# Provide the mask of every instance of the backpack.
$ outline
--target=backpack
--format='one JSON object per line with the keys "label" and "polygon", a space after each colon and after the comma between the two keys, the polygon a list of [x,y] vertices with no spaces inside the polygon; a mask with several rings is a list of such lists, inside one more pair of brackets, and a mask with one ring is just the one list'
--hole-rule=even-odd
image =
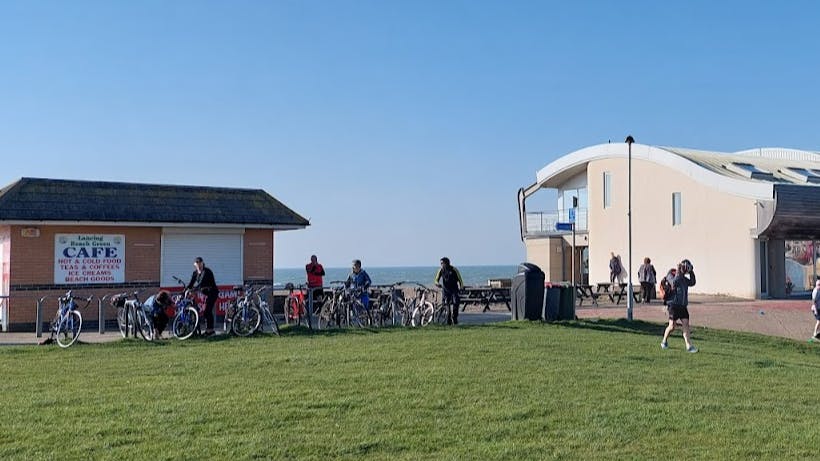
{"label": "backpack", "polygon": [[612,271],[612,273],[616,275],[620,275],[621,271],[621,267],[620,262],[616,259],[614,259],[610,261],[610,267]]}
{"label": "backpack", "polygon": [[667,277],[663,277],[660,282],[660,289],[662,294],[662,298],[664,302],[668,302],[673,298],[675,294],[675,290],[669,281]]}

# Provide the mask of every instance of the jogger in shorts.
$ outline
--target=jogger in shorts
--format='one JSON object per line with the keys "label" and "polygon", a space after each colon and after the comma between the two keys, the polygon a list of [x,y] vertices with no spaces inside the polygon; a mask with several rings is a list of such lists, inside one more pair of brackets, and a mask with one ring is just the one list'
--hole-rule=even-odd
{"label": "jogger in shorts", "polygon": [[696,279],[691,262],[685,259],[677,266],[677,272],[672,284],[673,295],[667,304],[669,323],[665,331],[661,345],[662,349],[668,349],[668,337],[675,328],[676,321],[680,321],[687,352],[693,353],[698,351],[696,347],[691,343],[688,306],[688,288],[695,285]]}

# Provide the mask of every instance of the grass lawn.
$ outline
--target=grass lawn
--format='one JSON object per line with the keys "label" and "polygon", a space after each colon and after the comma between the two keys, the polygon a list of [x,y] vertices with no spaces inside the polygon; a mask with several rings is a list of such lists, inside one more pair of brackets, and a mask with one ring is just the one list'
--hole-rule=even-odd
{"label": "grass lawn", "polygon": [[670,340],[670,351],[659,348],[662,326],[639,322],[589,321],[557,324],[507,323],[467,327],[309,333],[297,329],[284,332],[282,337],[218,338],[148,343],[132,340],[100,345],[79,344],[65,351],[54,347],[0,347],[0,459],[413,459],[813,459],[820,450],[820,432],[815,414],[820,367],[820,350],[816,345],[747,334],[697,328],[694,338],[700,353],[686,354],[679,333]]}

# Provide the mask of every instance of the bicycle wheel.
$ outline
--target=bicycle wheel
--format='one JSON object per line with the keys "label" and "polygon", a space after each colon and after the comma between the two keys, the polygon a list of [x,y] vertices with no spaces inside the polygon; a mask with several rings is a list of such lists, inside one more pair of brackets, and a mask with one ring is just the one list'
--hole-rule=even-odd
{"label": "bicycle wheel", "polygon": [[129,310],[124,307],[117,307],[117,321],[120,332],[124,339],[127,335],[126,328],[126,317]]}
{"label": "bicycle wheel", "polygon": [[449,320],[448,309],[448,305],[445,303],[439,305],[435,308],[432,321],[438,324],[443,325],[447,325]]}
{"label": "bicycle wheel", "polygon": [[358,302],[354,302],[351,306],[350,317],[350,324],[355,327],[362,328],[370,326],[371,322],[370,316],[370,312],[364,308],[362,304]]}
{"label": "bicycle wheel", "polygon": [[425,302],[422,304],[417,305],[413,312],[411,321],[411,325],[415,327],[421,326],[425,326],[430,323],[433,317],[434,308],[431,302]]}
{"label": "bicycle wheel", "polygon": [[185,307],[174,319],[172,329],[174,336],[179,339],[182,340],[189,338],[195,331],[197,327],[199,319],[197,311],[192,307]]}
{"label": "bicycle wheel", "polygon": [[262,324],[261,322],[260,327],[264,333],[265,331],[264,326],[269,325],[271,329],[271,333],[278,336],[280,335],[278,322],[273,314],[269,310],[267,302],[263,302],[260,309]]}
{"label": "bicycle wheel", "polygon": [[232,332],[238,336],[246,337],[254,333],[259,327],[261,320],[261,315],[259,309],[254,306],[246,306],[237,309],[231,322]]}
{"label": "bicycle wheel", "polygon": [[153,322],[148,316],[142,308],[137,308],[136,315],[136,319],[135,328],[139,333],[142,338],[147,341],[151,341],[154,339],[154,335]]}
{"label": "bicycle wheel", "polygon": [[67,348],[76,342],[80,335],[82,323],[82,318],[79,312],[73,310],[68,312],[66,316],[62,317],[58,326],[57,331],[56,339],[60,347]]}

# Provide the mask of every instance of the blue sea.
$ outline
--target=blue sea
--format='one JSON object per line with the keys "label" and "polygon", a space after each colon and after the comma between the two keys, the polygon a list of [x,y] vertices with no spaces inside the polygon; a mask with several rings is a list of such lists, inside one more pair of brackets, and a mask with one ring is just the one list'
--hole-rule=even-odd
{"label": "blue sea", "polygon": [[[438,266],[428,267],[364,267],[374,285],[386,285],[402,281],[413,281],[428,285],[432,285]],[[512,278],[517,272],[517,265],[496,265],[492,266],[456,266],[460,272],[466,286],[478,286],[487,285],[489,279]],[[301,284],[306,282],[305,268],[282,268],[274,270],[274,281],[276,285],[288,283]],[[328,285],[331,281],[345,280],[350,273],[350,268],[333,268],[325,267],[324,284]]]}

